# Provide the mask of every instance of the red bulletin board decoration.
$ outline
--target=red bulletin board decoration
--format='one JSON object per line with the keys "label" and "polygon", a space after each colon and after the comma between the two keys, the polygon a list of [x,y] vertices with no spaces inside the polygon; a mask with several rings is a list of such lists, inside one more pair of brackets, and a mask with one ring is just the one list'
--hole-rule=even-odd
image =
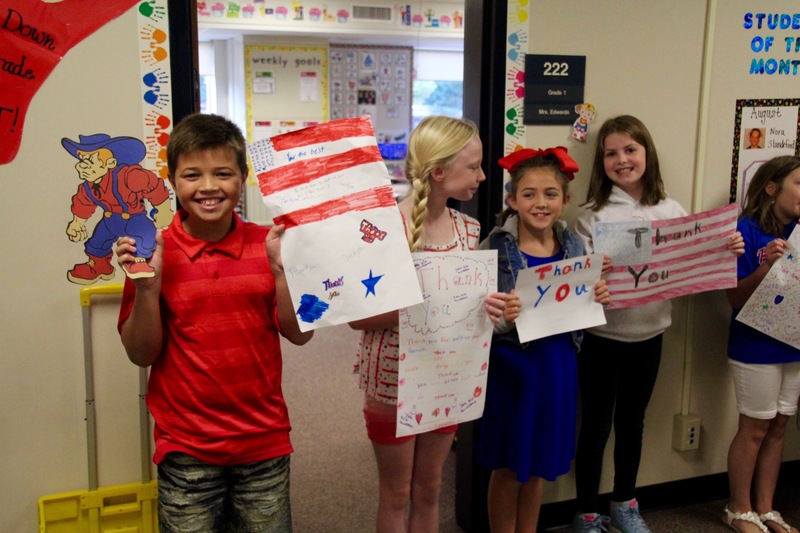
{"label": "red bulletin board decoration", "polygon": [[25,118],[30,102],[49,75],[70,49],[104,25],[122,14],[136,4],[138,0],[63,0],[49,3],[39,0],[0,0],[0,164],[9,163],[15,158],[20,145]]}

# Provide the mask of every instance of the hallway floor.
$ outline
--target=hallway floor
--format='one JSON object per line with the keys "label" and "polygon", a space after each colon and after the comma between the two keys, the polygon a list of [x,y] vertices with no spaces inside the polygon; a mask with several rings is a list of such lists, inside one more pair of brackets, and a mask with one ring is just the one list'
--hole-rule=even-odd
{"label": "hallway floor", "polygon": [[[374,522],[377,509],[377,474],[371,445],[367,438],[361,411],[362,397],[353,368],[359,334],[345,325],[317,330],[311,343],[300,348],[284,343],[284,389],[292,424],[292,440],[295,450],[292,458],[291,491],[294,528],[295,533],[368,533],[374,530]],[[721,521],[725,500],[643,513],[645,518],[654,533],[706,533],[733,531]],[[445,466],[441,504],[440,533],[464,533],[455,520],[455,452],[451,452]],[[790,524],[800,528],[800,491],[796,482],[793,487],[780,491],[776,498],[776,507]],[[567,525],[547,530],[559,533],[571,533],[571,528]]]}

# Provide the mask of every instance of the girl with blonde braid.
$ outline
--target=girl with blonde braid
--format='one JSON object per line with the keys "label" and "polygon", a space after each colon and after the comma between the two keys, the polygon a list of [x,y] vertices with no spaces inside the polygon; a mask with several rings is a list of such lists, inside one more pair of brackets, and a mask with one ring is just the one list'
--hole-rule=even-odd
{"label": "girl with blonde braid", "polygon": [[[365,391],[364,414],[368,436],[372,443],[377,463],[379,483],[379,501],[376,526],[377,533],[414,532],[435,532],[439,530],[439,498],[443,465],[451,448],[457,426],[451,426],[412,436],[396,437],[399,313],[394,311],[350,323],[354,329],[363,330],[359,353],[360,388]],[[450,198],[462,201],[469,201],[486,178],[481,167],[483,149],[476,125],[470,121],[441,116],[431,116],[422,120],[410,136],[405,175],[412,185],[411,194],[399,203],[412,251],[441,252],[478,249],[480,227],[477,220],[446,206]],[[494,293],[488,297],[485,305],[490,318],[496,323],[503,313],[506,295]]]}

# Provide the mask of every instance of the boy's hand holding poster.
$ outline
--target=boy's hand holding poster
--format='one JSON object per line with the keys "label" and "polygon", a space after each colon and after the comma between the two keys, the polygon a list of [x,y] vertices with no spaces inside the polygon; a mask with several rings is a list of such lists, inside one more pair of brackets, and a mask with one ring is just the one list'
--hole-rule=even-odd
{"label": "boy's hand holding poster", "polygon": [[780,341],[800,349],[800,326],[798,322],[800,311],[800,235],[797,225],[789,237],[787,250],[781,258],[777,260],[738,314],[736,320],[748,325]]}
{"label": "boy's hand holding poster", "polygon": [[305,331],[365,318],[415,304],[422,300],[401,217],[380,152],[368,117],[334,121],[255,142],[248,147],[265,204],[275,224],[285,224],[286,230],[280,246],[287,280],[301,330]]}
{"label": "boy's hand holding poster", "polygon": [[736,258],[728,249],[729,239],[736,232],[737,205],[731,204],[717,209],[674,219],[647,221],[595,222],[593,238],[595,252],[610,255],[613,265],[612,271],[605,276],[611,297],[609,309],[631,307],[690,294],[736,286]]}
{"label": "boy's hand holding poster", "polygon": [[478,418],[483,414],[489,354],[493,325],[485,310],[485,301],[488,295],[496,291],[497,279],[497,250],[465,252],[413,253],[414,261],[424,302],[401,310],[400,315],[397,436],[412,435]]}
{"label": "boy's hand holding poster", "polygon": [[521,302],[521,312],[516,321],[516,328],[521,342],[527,342],[559,333],[592,327],[606,323],[602,305],[595,302],[594,287],[601,277],[603,257],[600,253],[594,255],[567,259],[533,268],[524,269],[519,272],[516,283],[516,292]]}

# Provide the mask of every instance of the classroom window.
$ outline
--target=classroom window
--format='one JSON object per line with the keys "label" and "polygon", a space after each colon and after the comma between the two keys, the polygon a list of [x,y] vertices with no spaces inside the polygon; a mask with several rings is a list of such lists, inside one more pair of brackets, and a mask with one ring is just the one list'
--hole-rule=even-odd
{"label": "classroom window", "polygon": [[412,128],[416,126],[422,118],[431,115],[444,115],[459,118],[463,116],[463,52],[457,51],[442,51],[416,50],[414,58],[415,70],[415,77],[412,88]]}
{"label": "classroom window", "polygon": [[214,51],[212,43],[200,41],[198,45],[199,79],[200,105],[200,112],[205,113],[217,113],[217,102],[215,68]]}

